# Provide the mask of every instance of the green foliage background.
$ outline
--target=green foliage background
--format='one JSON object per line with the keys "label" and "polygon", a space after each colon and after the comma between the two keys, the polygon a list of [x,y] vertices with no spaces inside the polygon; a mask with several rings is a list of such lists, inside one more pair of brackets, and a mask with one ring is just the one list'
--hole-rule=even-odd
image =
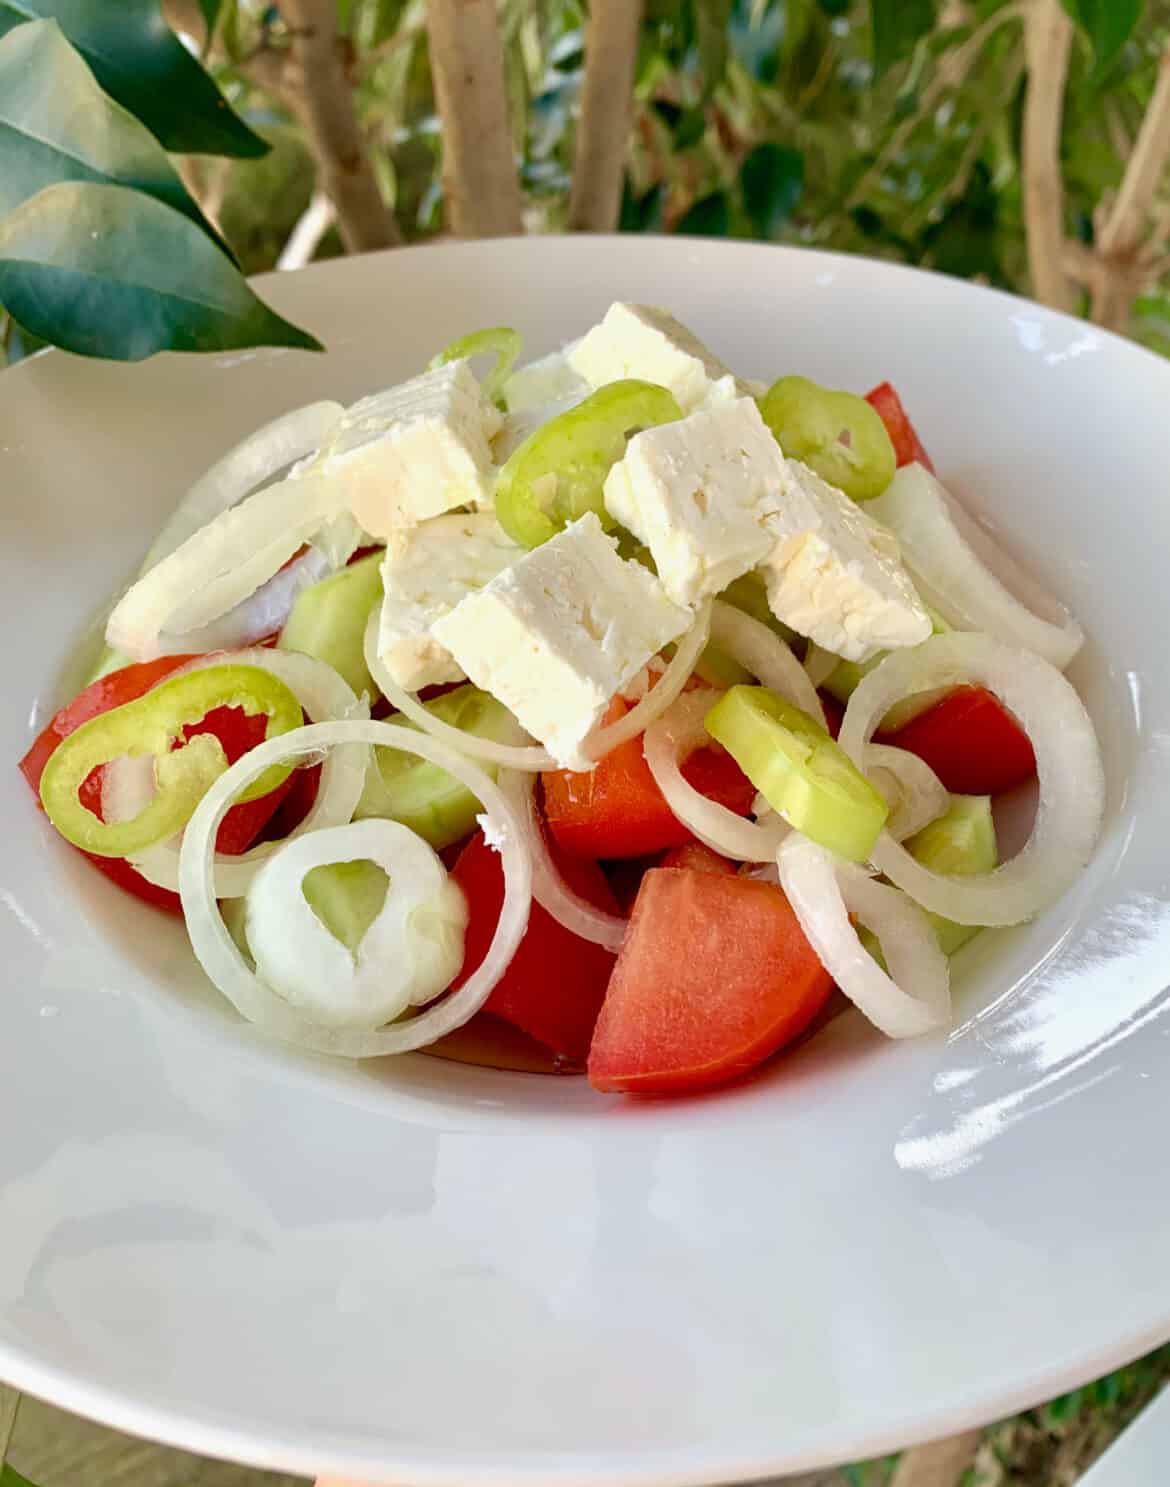
{"label": "green foliage background", "polygon": [[[764,238],[896,259],[1027,292],[1019,152],[1024,65],[1020,5],[1006,0],[647,0],[637,73],[635,125],[621,225],[624,230],[684,232]],[[1170,29],[1168,0],[1065,0],[1083,26],[1075,46],[1066,107],[1064,150],[1070,233],[1088,244],[1095,212],[1120,180]],[[359,107],[383,188],[411,241],[442,232],[439,144],[420,0],[340,0]],[[564,221],[573,148],[573,110],[581,79],[584,9],[579,0],[502,0],[513,123],[531,230],[557,230]],[[227,0],[220,14],[215,72],[244,117],[275,145],[267,161],[231,163],[222,216],[223,229],[249,272],[270,267],[311,192],[310,159],[293,124],[246,80],[246,58],[260,45],[281,45],[279,16],[257,0]],[[1141,302],[1135,331],[1158,349],[1170,349],[1170,300],[1157,291]],[[341,252],[332,234],[320,252]]]}

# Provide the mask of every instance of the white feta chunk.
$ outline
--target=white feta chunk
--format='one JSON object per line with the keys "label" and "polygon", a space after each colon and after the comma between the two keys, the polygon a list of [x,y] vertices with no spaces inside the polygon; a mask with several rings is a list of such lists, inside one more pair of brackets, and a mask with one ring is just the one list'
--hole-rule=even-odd
{"label": "white feta chunk", "polygon": [[905,569],[891,551],[887,535],[855,503],[800,462],[788,460],[786,485],[776,513],[767,519],[775,544],[762,566],[771,610],[781,621],[834,654],[853,661],[866,661],[879,650],[916,645],[929,637],[933,627]]}
{"label": "white feta chunk", "polygon": [[696,605],[764,561],[775,543],[767,522],[788,479],[785,458],[752,399],[737,399],[702,410],[676,422],[651,428],[630,439],[624,458],[612,467],[603,490],[608,511],[650,549],[660,578],[669,596],[678,603]]}
{"label": "white feta chunk", "polygon": [[448,651],[431,633],[434,622],[446,615],[469,594],[491,581],[523,552],[503,531],[491,513],[441,515],[413,528],[390,532],[381,568],[384,590],[378,637],[378,654],[395,681],[408,690],[464,680],[464,673]]}
{"label": "white feta chunk", "polygon": [[530,733],[541,741],[562,767],[580,770],[592,767],[581,746],[611,700],[663,646],[683,633],[693,623],[690,611],[671,602],[659,581],[639,564],[621,559],[595,514],[589,513],[506,569],[483,588],[469,595],[433,627],[434,638],[445,645],[471,680],[507,706]]}
{"label": "white feta chunk", "polygon": [[663,310],[648,306],[618,302],[612,305],[601,322],[592,328],[567,354],[571,366],[593,389],[623,378],[636,378],[666,387],[675,397],[683,413],[750,394],[751,388],[740,381],[685,327]]}
{"label": "white feta chunk", "polygon": [[346,410],[329,445],[294,472],[298,477],[319,477],[335,484],[339,504],[349,509],[365,531],[378,539],[460,506],[490,504],[494,464],[489,442],[500,426],[499,412],[483,395],[467,361],[456,361],[357,402]]}
{"label": "white feta chunk", "polygon": [[569,358],[578,343],[574,342],[545,357],[522,366],[512,372],[504,385],[503,396],[508,413],[515,414],[546,404],[578,401],[590,392],[590,386],[571,364]]}

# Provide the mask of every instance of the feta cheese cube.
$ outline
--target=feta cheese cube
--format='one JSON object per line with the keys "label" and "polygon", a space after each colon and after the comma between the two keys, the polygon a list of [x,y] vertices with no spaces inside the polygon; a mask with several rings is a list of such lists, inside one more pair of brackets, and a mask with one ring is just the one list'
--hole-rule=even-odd
{"label": "feta cheese cube", "polygon": [[412,528],[390,532],[381,568],[384,591],[378,638],[378,654],[395,681],[408,690],[464,680],[464,673],[449,652],[431,633],[434,622],[446,615],[469,594],[491,581],[523,552],[503,531],[491,513],[439,516]]}
{"label": "feta cheese cube", "polygon": [[434,638],[446,646],[470,679],[506,705],[529,732],[541,741],[562,767],[581,770],[593,767],[581,746],[611,700],[663,646],[683,633],[693,621],[690,611],[671,602],[658,580],[641,565],[621,559],[595,514],[589,513],[506,569],[483,588],[467,597],[433,627]]}
{"label": "feta cheese cube", "polygon": [[738,399],[701,410],[682,420],[648,429],[630,440],[624,458],[611,469],[603,488],[608,511],[650,549],[660,578],[669,596],[677,603],[695,605],[761,563],[775,544],[767,523],[787,479],[785,458],[752,399]]}
{"label": "feta cheese cube", "polygon": [[891,551],[887,534],[844,494],[797,461],[788,460],[786,484],[776,513],[767,519],[775,543],[762,568],[771,609],[778,619],[834,654],[853,661],[865,661],[879,650],[916,645],[931,635],[931,622],[905,569]]}
{"label": "feta cheese cube", "polygon": [[550,355],[517,368],[508,378],[502,391],[508,414],[517,414],[544,404],[578,401],[589,393],[591,387],[572,367],[568,357],[578,343],[571,343]]}
{"label": "feta cheese cube", "polygon": [[665,386],[675,397],[684,415],[711,404],[747,395],[751,392],[686,328],[661,308],[618,302],[611,306],[604,318],[567,352],[570,365],[593,389],[622,378],[635,378]]}
{"label": "feta cheese cube", "polygon": [[346,410],[329,445],[293,472],[299,477],[319,477],[336,484],[339,503],[350,510],[365,531],[377,538],[464,505],[490,505],[493,469],[489,440],[499,427],[499,412],[485,399],[467,361],[456,361],[357,402]]}

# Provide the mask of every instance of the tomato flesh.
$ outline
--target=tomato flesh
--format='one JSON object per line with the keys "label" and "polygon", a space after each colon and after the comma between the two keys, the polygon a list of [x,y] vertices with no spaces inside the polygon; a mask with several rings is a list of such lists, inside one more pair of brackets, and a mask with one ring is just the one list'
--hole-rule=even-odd
{"label": "tomato flesh", "polygon": [[834,988],[779,887],[762,881],[703,870],[657,867],[645,875],[594,1035],[588,1062],[589,1081],[599,1090],[663,1094],[696,1091],[737,1079],[801,1034],[824,1007]]}
{"label": "tomato flesh", "polygon": [[970,795],[996,795],[1036,776],[1036,762],[1032,745],[1026,733],[992,693],[981,687],[965,686],[956,689],[894,733],[879,736],[879,740],[910,751],[929,764],[949,792]]}
{"label": "tomato flesh", "polygon": [[[583,1065],[615,960],[612,953],[565,930],[534,900],[526,932],[510,965],[482,1009],[511,1024],[567,1060]],[[452,986],[461,986],[482,962],[497,926],[504,899],[504,877],[499,855],[479,831],[464,846],[451,872],[466,897],[469,910],[463,967]],[[598,864],[560,854],[553,843],[553,860],[569,888],[595,907],[616,915],[618,907]]]}
{"label": "tomato flesh", "polygon": [[934,467],[894,387],[888,381],[882,383],[866,394],[866,399],[882,419],[894,447],[897,466],[901,467],[916,462],[933,472]]}

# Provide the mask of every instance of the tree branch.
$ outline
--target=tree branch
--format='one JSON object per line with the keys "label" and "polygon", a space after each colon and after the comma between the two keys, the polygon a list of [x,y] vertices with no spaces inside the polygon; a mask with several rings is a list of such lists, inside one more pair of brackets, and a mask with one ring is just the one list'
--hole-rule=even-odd
{"label": "tree branch", "polygon": [[[354,110],[352,92],[343,62],[336,29],[336,6],[332,0],[281,0],[280,10],[292,36],[289,49],[263,48],[236,65],[253,84],[282,103],[302,126],[318,169],[318,180],[336,208],[340,233],[347,250],[357,252],[399,245],[402,236],[393,215],[383,202]],[[206,25],[197,0],[163,0],[167,21],[202,46],[206,38]]]}
{"label": "tree branch", "polygon": [[299,269],[307,265],[312,259],[322,239],[336,220],[336,211],[330,198],[318,188],[313,194],[309,204],[294,226],[276,262],[275,269],[283,271]]}
{"label": "tree branch", "polygon": [[1170,46],[1162,54],[1156,88],[1147,107],[1116,198],[1107,215],[1096,242],[1091,315],[1095,322],[1119,331],[1128,328],[1134,298],[1148,277],[1150,257],[1145,250],[1156,196],[1170,153]]}
{"label": "tree branch", "polygon": [[617,228],[632,117],[632,91],[642,13],[642,0],[591,0],[585,52],[585,69],[576,135],[574,168],[567,223],[571,230],[607,232]]}
{"label": "tree branch", "polygon": [[1036,299],[1057,309],[1070,310],[1074,307],[1073,291],[1064,270],[1064,194],[1061,155],[1061,140],[1065,87],[1073,32],[1072,23],[1059,0],[1031,0],[1025,14],[1025,48],[1029,75],[1024,110],[1022,151],[1025,225],[1032,290]]}
{"label": "tree branch", "polygon": [[427,0],[427,21],[432,75],[442,135],[442,180],[448,224],[457,237],[482,237],[520,233],[523,229],[521,197],[508,116],[503,53],[495,0]]}
{"label": "tree branch", "polygon": [[280,0],[281,13],[291,33],[291,50],[287,65],[285,100],[303,125],[318,164],[318,182],[336,207],[340,233],[347,250],[357,252],[393,246],[402,240],[397,224],[382,198],[359,126],[337,36],[337,8],[335,0]]}
{"label": "tree branch", "polygon": [[975,1430],[915,1448],[903,1454],[889,1487],[957,1487],[962,1474],[971,1466],[982,1438],[982,1431]]}

